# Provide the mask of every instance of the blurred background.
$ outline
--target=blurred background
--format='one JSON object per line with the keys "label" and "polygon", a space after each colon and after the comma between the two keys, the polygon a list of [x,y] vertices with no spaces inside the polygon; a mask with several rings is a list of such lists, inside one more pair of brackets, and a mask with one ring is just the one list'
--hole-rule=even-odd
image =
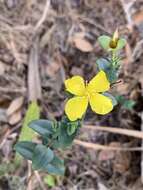
{"label": "blurred background", "polygon": [[[97,39],[100,35],[112,35],[116,28],[118,28],[120,36],[125,38],[127,41],[126,48],[121,52],[122,62],[119,79],[123,80],[120,84],[116,84],[112,90],[114,95],[118,98],[119,103],[110,114],[103,116],[99,116],[88,110],[85,120],[85,125],[103,126],[139,130],[143,130],[143,33],[143,0],[35,0],[0,0],[0,190],[46,190],[46,189],[59,190],[139,190],[143,189],[141,180],[143,172],[141,164],[142,160],[142,156],[140,151],[136,152],[123,151],[119,152],[103,150],[96,151],[75,145],[65,151],[59,153],[65,161],[66,169],[65,177],[50,176],[44,173],[36,173],[28,184],[27,179],[31,174],[31,170],[27,161],[22,159],[19,165],[15,160],[15,154],[13,147],[17,141],[23,125],[23,121],[29,102],[38,100],[41,111],[41,118],[55,119],[60,120],[64,112],[64,107],[66,96],[63,83],[65,79],[74,75],[82,75],[86,80],[90,80],[97,72],[96,61],[99,57],[106,57],[108,54],[99,45]],[[111,146],[112,145],[119,147],[134,147],[141,146],[141,140],[121,135],[98,131],[88,130],[83,128],[78,138],[82,140]],[[25,139],[29,135],[25,133]]]}

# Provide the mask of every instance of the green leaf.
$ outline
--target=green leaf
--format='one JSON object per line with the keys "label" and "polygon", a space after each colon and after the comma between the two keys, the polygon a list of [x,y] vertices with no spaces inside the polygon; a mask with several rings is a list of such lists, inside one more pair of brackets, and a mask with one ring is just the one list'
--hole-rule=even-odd
{"label": "green leaf", "polygon": [[112,83],[116,81],[117,81],[118,77],[118,69],[114,68],[110,68],[110,69],[106,71],[106,74],[108,79],[110,83]]}
{"label": "green leaf", "polygon": [[135,106],[135,101],[131,100],[126,100],[123,105],[123,107],[129,110],[133,109],[134,104]]}
{"label": "green leaf", "polygon": [[125,101],[126,100],[124,96],[120,95],[116,95],[118,96],[115,96],[116,100],[121,104],[123,104]]}
{"label": "green leaf", "polygon": [[55,141],[53,143],[53,147],[56,148],[61,148],[63,149],[71,145],[77,133],[79,126],[78,126],[72,135],[69,135],[67,131],[67,130],[69,123],[70,122],[65,121],[64,122],[60,122],[59,125],[59,126],[57,130],[57,139],[55,139]]}
{"label": "green leaf", "polygon": [[60,159],[59,159],[56,155],[50,164],[49,164],[45,167],[45,171],[49,172],[50,174],[59,175],[64,175],[65,172],[64,161]]}
{"label": "green leaf", "polygon": [[32,142],[24,141],[20,141],[22,142],[18,142],[15,146],[14,149],[25,158],[29,160],[32,160],[33,153],[37,144]]}
{"label": "green leaf", "polygon": [[113,106],[116,106],[118,104],[116,98],[110,94],[106,92],[107,93],[104,93],[102,94],[110,98],[112,101]]}
{"label": "green leaf", "polygon": [[109,60],[102,58],[101,58],[96,61],[96,62],[99,69],[100,70],[102,70],[106,72],[110,67],[111,66],[111,62]]}
{"label": "green leaf", "polygon": [[106,50],[108,50],[110,47],[109,46],[111,39],[109,36],[103,35],[98,38],[99,43],[103,49],[104,48]]}
{"label": "green leaf", "polygon": [[48,175],[44,177],[44,183],[48,185],[50,187],[55,187],[56,186],[56,182],[55,177],[51,175]]}
{"label": "green leaf", "polygon": [[120,50],[120,49],[124,48],[124,47],[126,44],[126,40],[122,38],[120,40],[119,38],[117,45],[116,50]]}
{"label": "green leaf", "polygon": [[75,122],[68,122],[67,125],[67,132],[69,136],[70,136],[75,133],[75,132],[79,125],[79,122],[77,121],[73,121]]}
{"label": "green leaf", "polygon": [[33,139],[36,135],[36,133],[34,133],[34,131],[28,127],[28,124],[32,121],[38,119],[39,119],[40,115],[40,109],[37,103],[36,102],[32,102],[28,107],[28,109],[26,113],[26,115],[24,119],[24,121],[20,135],[19,140],[20,141],[26,141],[24,140],[28,141],[33,140]]}
{"label": "green leaf", "polygon": [[126,99],[123,95],[119,95],[115,97],[118,102],[125,108],[129,110],[131,110],[135,104],[136,102],[135,101]]}
{"label": "green leaf", "polygon": [[[37,103],[38,102],[33,102],[29,104],[28,109],[25,116],[21,131],[18,141],[32,141],[37,135],[33,130],[28,127],[28,124],[32,121],[40,118],[40,108]],[[17,164],[21,162],[21,158],[20,156],[16,154],[15,160],[15,164],[16,162]]]}
{"label": "green leaf", "polygon": [[36,146],[32,157],[32,165],[35,170],[42,169],[44,169],[47,165],[49,163],[53,160],[54,156],[54,154],[52,150],[41,144],[40,144]]}
{"label": "green leaf", "polygon": [[48,136],[53,134],[54,132],[54,123],[53,121],[45,120],[34,120],[36,121],[32,121],[29,125],[29,127],[41,135],[47,137],[45,136],[49,137]]}

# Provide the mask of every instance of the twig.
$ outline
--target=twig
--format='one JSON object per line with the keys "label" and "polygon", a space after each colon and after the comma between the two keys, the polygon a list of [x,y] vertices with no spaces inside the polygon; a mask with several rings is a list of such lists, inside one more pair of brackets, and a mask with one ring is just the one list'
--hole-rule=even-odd
{"label": "twig", "polygon": [[135,147],[131,148],[125,147],[119,147],[111,146],[96,144],[92,143],[79,140],[75,139],[77,140],[74,140],[74,143],[78,145],[83,146],[83,147],[95,150],[105,150],[120,151],[143,151],[143,147]]}
{"label": "twig", "polygon": [[32,178],[33,176],[31,168],[31,163],[32,162],[28,161],[28,181],[27,190],[32,190]]}
{"label": "twig", "polygon": [[12,33],[13,32],[9,32],[10,43],[9,41],[10,48],[12,52],[15,59],[16,59],[17,63],[21,64],[22,62],[22,58],[21,58],[19,53],[16,47]]}
{"label": "twig", "polygon": [[131,136],[137,138],[143,139],[143,132],[141,131],[134,130],[124,129],[118,128],[106,127],[88,125],[85,125],[82,127],[88,130],[103,131],[112,133],[124,135]]}
{"label": "twig", "polygon": [[134,59],[140,57],[140,54],[142,54],[142,51],[143,39],[138,42],[137,43],[133,51],[132,56],[133,60],[136,60]]}
{"label": "twig", "polygon": [[21,125],[17,125],[17,126],[11,129],[12,130],[9,129],[7,130],[3,138],[0,143],[0,150],[2,148],[10,134],[16,130],[21,127]]}
{"label": "twig", "polygon": [[43,23],[45,20],[50,7],[50,2],[51,4],[50,0],[47,0],[46,3],[45,8],[43,12],[43,14],[41,18],[36,25],[34,29],[34,31],[37,31]]}
{"label": "twig", "polygon": [[132,33],[134,23],[133,23],[130,11],[131,7],[132,7],[136,0],[133,0],[127,3],[125,3],[125,0],[120,0],[121,2],[121,4],[125,13],[126,18],[128,25],[128,27],[131,31]]}
{"label": "twig", "polygon": [[42,190],[46,190],[46,188],[43,182],[42,181],[38,171],[35,171],[34,173],[39,183]]}
{"label": "twig", "polygon": [[10,134],[10,129],[8,129],[5,134],[0,144],[0,149],[3,147],[7,139]]}
{"label": "twig", "polygon": [[41,100],[42,96],[41,88],[41,84],[39,70],[39,51],[38,53],[39,49],[39,39],[37,36],[36,38],[33,43],[34,43],[32,47],[31,48],[30,55],[29,55],[28,72],[28,85],[29,97],[29,101],[34,101]]}
{"label": "twig", "polygon": [[103,26],[96,22],[96,23],[92,20],[86,17],[84,17],[78,16],[80,20],[88,23],[98,28],[106,33],[110,35],[110,32]]}
{"label": "twig", "polygon": [[20,89],[18,89],[10,88],[12,89],[4,87],[0,87],[0,92],[5,93],[19,93],[23,94],[26,93],[26,88],[24,88],[24,87]]}

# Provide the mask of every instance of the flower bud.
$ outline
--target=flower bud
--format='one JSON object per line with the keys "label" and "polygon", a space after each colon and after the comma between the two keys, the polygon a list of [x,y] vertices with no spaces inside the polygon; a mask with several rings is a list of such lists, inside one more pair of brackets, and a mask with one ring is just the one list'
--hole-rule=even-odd
{"label": "flower bud", "polygon": [[117,46],[119,38],[119,33],[117,28],[116,31],[114,33],[109,45],[111,47],[109,48],[115,49]]}

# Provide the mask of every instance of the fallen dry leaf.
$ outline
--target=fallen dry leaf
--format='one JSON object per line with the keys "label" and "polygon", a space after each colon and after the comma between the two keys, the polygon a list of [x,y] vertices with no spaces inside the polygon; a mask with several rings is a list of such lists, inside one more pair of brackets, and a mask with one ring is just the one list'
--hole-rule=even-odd
{"label": "fallen dry leaf", "polygon": [[57,62],[55,61],[51,63],[46,66],[46,73],[51,77],[55,77],[55,74],[58,72],[60,68],[60,64]]}
{"label": "fallen dry leaf", "polygon": [[103,150],[99,153],[99,158],[98,156],[99,161],[106,161],[114,158],[115,154],[115,151]]}
{"label": "fallen dry leaf", "polygon": [[[129,169],[131,158],[131,153],[129,152],[119,151],[115,153],[114,151],[115,156],[113,162],[113,168],[114,172],[118,172],[121,173],[121,174]],[[119,146],[119,148],[123,146],[121,143],[117,142],[111,142],[109,145],[112,147],[113,146],[118,148]]]}
{"label": "fallen dry leaf", "polygon": [[73,36],[71,40],[72,42],[75,46],[75,47],[83,52],[92,52],[93,51],[93,47],[92,44],[81,35],[77,35]]}
{"label": "fallen dry leaf", "polygon": [[98,182],[98,189],[101,190],[109,190],[107,187],[100,182]]}
{"label": "fallen dry leaf", "polygon": [[141,25],[139,24],[143,23],[143,11],[142,11],[135,13],[133,16],[133,20],[136,25]]}
{"label": "fallen dry leaf", "polygon": [[13,125],[19,122],[22,118],[22,114],[21,110],[17,110],[19,111],[14,112],[8,119],[9,124]]}
{"label": "fallen dry leaf", "polygon": [[15,99],[14,99],[9,106],[6,113],[8,117],[21,108],[22,104],[23,104],[24,98],[23,97],[19,97]]}

